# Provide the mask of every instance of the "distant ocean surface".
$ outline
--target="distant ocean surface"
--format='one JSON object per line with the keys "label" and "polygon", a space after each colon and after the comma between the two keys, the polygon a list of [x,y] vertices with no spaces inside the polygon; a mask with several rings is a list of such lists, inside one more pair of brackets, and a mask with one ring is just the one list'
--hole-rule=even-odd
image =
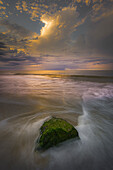
{"label": "distant ocean surface", "polygon": [[31,71],[26,71],[28,70],[24,71],[26,70],[22,71],[24,70],[19,71],[21,70],[17,70],[9,71],[11,70],[7,71],[0,71],[0,74],[29,74],[27,75],[31,74],[35,74],[33,75],[38,74],[56,74],[60,75],[58,74],[62,75],[60,74],[65,75],[73,75],[77,76],[75,75],[91,76],[100,76],[109,77],[113,77],[113,70],[70,70],[66,69],[68,70],[47,70]]}
{"label": "distant ocean surface", "polygon": [[[24,72],[15,71],[11,72],[1,72],[0,79],[0,170],[113,170],[113,97],[113,71],[83,71],[73,72],[67,71],[43,72]],[[50,118],[52,116],[61,117],[71,122],[77,129],[81,140],[75,140],[65,143],[58,147],[54,147],[42,153],[34,153],[35,142],[39,135],[39,131],[40,127],[46,119]]]}

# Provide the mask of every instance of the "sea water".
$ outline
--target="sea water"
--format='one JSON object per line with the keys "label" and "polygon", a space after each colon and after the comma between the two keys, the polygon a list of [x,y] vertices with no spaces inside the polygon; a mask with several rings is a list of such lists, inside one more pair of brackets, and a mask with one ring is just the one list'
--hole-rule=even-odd
{"label": "sea water", "polygon": [[[37,75],[1,75],[0,78],[0,170],[63,170],[113,170],[113,83],[105,79],[101,81],[97,79],[86,78],[78,80],[77,78],[65,77],[60,78]],[[64,143],[60,146],[51,148],[44,152],[35,152],[34,150],[36,141],[39,135],[39,130],[44,121],[48,119],[53,115],[57,115],[58,117],[67,118],[75,126],[79,133],[80,140],[74,140]]]}

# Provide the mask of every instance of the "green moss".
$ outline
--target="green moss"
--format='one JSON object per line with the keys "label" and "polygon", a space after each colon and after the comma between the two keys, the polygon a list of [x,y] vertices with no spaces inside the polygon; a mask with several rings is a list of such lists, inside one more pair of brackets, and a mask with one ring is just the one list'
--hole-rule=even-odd
{"label": "green moss", "polygon": [[78,133],[76,129],[70,124],[66,121],[62,119],[58,118],[53,118],[55,117],[51,118],[49,121],[43,122],[45,123],[41,126],[40,131],[41,135],[39,139],[37,141],[36,146],[36,150],[43,149],[44,149],[44,150],[49,148],[53,146],[55,146],[60,143],[69,139],[71,139],[77,137],[78,137]]}

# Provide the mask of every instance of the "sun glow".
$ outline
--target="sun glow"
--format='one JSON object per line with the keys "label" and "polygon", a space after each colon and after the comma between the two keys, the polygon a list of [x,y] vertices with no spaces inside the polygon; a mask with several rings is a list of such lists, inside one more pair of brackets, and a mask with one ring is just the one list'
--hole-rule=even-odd
{"label": "sun glow", "polygon": [[45,24],[43,28],[42,26],[41,32],[41,36],[46,35],[44,34],[48,34],[49,30],[50,26],[51,28],[52,22],[53,21],[49,21],[43,20],[41,21]]}

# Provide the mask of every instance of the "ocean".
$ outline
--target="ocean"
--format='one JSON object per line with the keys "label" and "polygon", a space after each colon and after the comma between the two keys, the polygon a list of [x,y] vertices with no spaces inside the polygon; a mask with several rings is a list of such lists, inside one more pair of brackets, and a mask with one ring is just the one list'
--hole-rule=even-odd
{"label": "ocean", "polygon": [[[63,72],[66,74],[55,72],[54,75],[47,72],[42,73],[44,74],[21,73],[15,72],[17,73],[10,72],[10,74],[4,74],[0,75],[0,170],[112,170],[113,168],[113,118],[113,72],[109,71],[104,72],[100,71],[98,73],[93,71],[92,73],[89,71],[83,75],[83,71],[79,74]],[[61,117],[72,123],[78,131],[81,140],[74,139],[63,143],[59,146],[51,148],[44,152],[35,152],[34,150],[36,141],[39,136],[39,130],[44,121],[52,117],[52,116]]]}

